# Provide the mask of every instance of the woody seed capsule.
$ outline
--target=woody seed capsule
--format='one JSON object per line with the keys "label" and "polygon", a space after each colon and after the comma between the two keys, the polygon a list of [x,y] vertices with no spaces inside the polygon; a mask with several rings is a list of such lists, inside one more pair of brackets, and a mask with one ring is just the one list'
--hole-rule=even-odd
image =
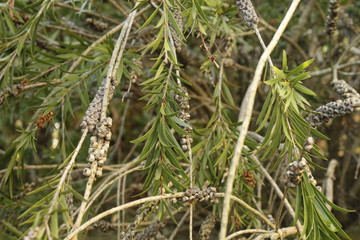
{"label": "woody seed capsule", "polygon": [[87,177],[90,176],[91,172],[92,171],[88,168],[84,168],[83,173],[83,175]]}
{"label": "woody seed capsule", "polygon": [[250,28],[256,28],[259,21],[259,20],[256,13],[252,3],[250,0],[235,0],[235,4],[238,8],[240,12],[240,14],[244,21],[246,25]]}

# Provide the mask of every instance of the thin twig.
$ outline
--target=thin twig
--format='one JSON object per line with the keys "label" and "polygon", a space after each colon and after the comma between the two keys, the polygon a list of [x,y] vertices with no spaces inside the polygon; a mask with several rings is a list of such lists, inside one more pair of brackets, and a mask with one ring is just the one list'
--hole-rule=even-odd
{"label": "thin twig", "polygon": [[[313,77],[315,76],[319,76],[331,73],[333,70],[333,68],[325,68],[327,69],[318,70],[320,71],[315,71],[309,74],[309,75]],[[339,64],[337,68],[338,70],[349,66],[360,64],[360,63],[359,59],[358,61],[352,61],[354,62],[345,63],[340,65]]]}
{"label": "thin twig", "polygon": [[70,160],[66,167],[62,173],[62,176],[59,182],[55,192],[48,211],[44,220],[45,223],[47,223],[54,209],[57,205],[58,203],[58,199],[60,195],[60,193],[64,186],[64,184],[69,174],[69,173],[73,166],[75,162],[75,160],[77,156],[86,137],[87,133],[87,129],[85,129],[79,141],[77,146],[74,151]]}
{"label": "thin twig", "polygon": [[183,224],[189,215],[190,211],[191,210],[187,210],[186,212],[181,219],[177,224],[176,228],[174,230],[170,236],[168,240],[173,240],[175,237],[180,228]]}
{"label": "thin twig", "polygon": [[225,240],[229,240],[244,234],[255,233],[267,233],[270,231],[259,229],[247,229],[245,230],[241,230],[231,234],[232,235],[227,236]]}
{"label": "thin twig", "polygon": [[360,35],[358,35],[346,48],[342,54],[340,56],[335,64],[334,63],[333,70],[333,78],[334,80],[338,80],[338,71],[340,63],[343,61],[346,55],[350,50],[353,47],[360,41]]}
{"label": "thin twig", "polygon": [[[254,29],[257,37],[262,47],[265,52],[266,46],[265,42],[264,42],[259,30],[258,29],[255,25]],[[273,63],[271,57],[269,56],[268,60],[271,70],[272,72],[273,70]]]}
{"label": "thin twig", "polygon": [[298,233],[298,229],[295,227],[287,227],[285,228],[280,229],[276,232],[273,232],[259,235],[258,237],[254,238],[254,240],[268,239],[275,240],[280,238],[282,239],[288,236],[294,235]]}
{"label": "thin twig", "polygon": [[[304,59],[308,59],[309,57],[307,55],[299,45],[290,37],[283,33],[281,37],[285,39],[287,41],[292,45],[293,45],[296,50],[301,54]],[[268,29],[274,32],[278,31],[273,27],[264,20],[262,19],[260,19],[260,23],[262,24]]]}
{"label": "thin twig", "polygon": [[144,203],[162,200],[172,198],[179,198],[184,196],[184,192],[180,192],[182,193],[170,194],[164,194],[159,196],[155,196],[144,198],[130,202],[120,206],[118,206],[103,212],[92,218],[87,221],[77,228],[67,236],[64,240],[69,240],[74,238],[78,234],[92,224],[107,216],[119,211],[121,211],[125,209],[137,206]]}
{"label": "thin twig", "polygon": [[[163,194],[161,195],[148,197],[137,200],[112,208],[97,215],[87,221],[77,228],[67,236],[64,240],[69,240],[74,238],[80,232],[84,230],[92,224],[100,220],[105,217],[113,214],[119,211],[140,205],[148,202],[152,202],[162,200],[174,198],[182,198],[185,194],[185,192],[179,192],[181,193],[169,194]],[[274,229],[274,224],[265,216],[242,200],[232,195],[231,194],[230,199],[236,202],[262,219],[267,224]],[[225,193],[216,193],[213,195],[217,198],[223,198],[225,195]]]}

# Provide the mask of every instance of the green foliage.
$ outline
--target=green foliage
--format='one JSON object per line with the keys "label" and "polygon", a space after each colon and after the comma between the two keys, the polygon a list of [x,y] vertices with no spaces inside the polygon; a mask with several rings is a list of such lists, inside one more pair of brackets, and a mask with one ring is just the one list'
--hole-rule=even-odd
{"label": "green foliage", "polygon": [[[277,167],[281,160],[286,155],[287,159],[291,160],[295,152],[302,148],[306,139],[310,133],[317,134],[316,130],[311,128],[310,124],[306,122],[302,114],[301,110],[306,111],[306,107],[311,105],[301,94],[315,96],[315,93],[303,85],[303,81],[309,78],[309,72],[304,71],[314,60],[304,62],[292,70],[289,70],[287,64],[287,57],[284,50],[281,70],[273,66],[273,74],[274,78],[264,82],[266,84],[271,86],[261,112],[257,120],[258,127],[257,132],[260,132],[267,124],[271,127],[266,128],[265,138],[260,149],[260,155],[264,158],[271,158],[275,153],[282,142],[283,145],[282,150],[276,162],[273,167],[273,169]],[[324,156],[317,150],[320,148],[316,147],[314,153],[320,157]],[[311,161],[307,154],[304,155]]]}
{"label": "green foliage", "polygon": [[[314,186],[310,183],[305,173],[304,176],[304,181],[302,181],[298,194],[303,198],[298,200],[303,203],[301,207],[303,212],[302,219],[304,223],[303,236],[308,239],[346,239],[351,239],[343,230],[341,225],[331,212],[327,208],[326,204],[328,204],[333,208],[338,211],[347,212],[352,212],[337,206],[331,202]],[[301,211],[299,208],[297,211]]]}

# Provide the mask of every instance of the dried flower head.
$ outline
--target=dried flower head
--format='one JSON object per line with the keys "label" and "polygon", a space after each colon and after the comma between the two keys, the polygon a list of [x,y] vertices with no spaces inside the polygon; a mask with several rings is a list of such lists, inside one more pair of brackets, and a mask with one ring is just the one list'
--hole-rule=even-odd
{"label": "dried flower head", "polygon": [[153,238],[159,233],[161,229],[165,227],[165,223],[164,222],[156,221],[154,222],[144,229],[139,233],[135,236],[135,240],[149,240]]}
{"label": "dried flower head", "polygon": [[243,180],[245,181],[247,185],[253,188],[254,187],[255,187],[257,181],[256,180],[254,177],[253,173],[251,171],[247,170],[245,170],[242,176]]}
{"label": "dried flower head", "polygon": [[210,237],[212,231],[215,226],[217,218],[216,216],[210,213],[211,214],[208,214],[205,220],[201,225],[199,233],[200,237],[200,240],[208,240]]}
{"label": "dried flower head", "polygon": [[342,100],[338,100],[334,102],[327,103],[326,105],[321,106],[314,111],[317,113],[312,113],[307,116],[306,120],[314,127],[319,126],[329,121],[329,119],[334,118],[348,114],[352,112],[360,107],[360,99],[358,98],[347,98],[349,99]]}
{"label": "dried flower head", "polygon": [[338,15],[338,9],[339,5],[337,0],[330,0],[329,6],[327,19],[326,20],[326,32],[330,35],[331,35],[335,32],[337,27],[336,28],[336,23]]}
{"label": "dried flower head", "polygon": [[35,124],[36,126],[36,127],[40,128],[44,128],[46,123],[50,121],[51,120],[53,116],[53,112],[49,112],[49,113],[45,115],[41,114],[39,118],[38,119]]}
{"label": "dried flower head", "polygon": [[236,4],[240,12],[240,14],[243,19],[245,23],[248,27],[253,29],[256,28],[259,21],[259,20],[256,13],[252,3],[250,0],[235,0],[235,4]]}
{"label": "dried flower head", "polygon": [[[183,31],[183,25],[182,12],[181,8],[177,2],[176,1],[173,9],[172,9],[176,23],[180,30],[181,31]],[[171,35],[173,36],[173,39],[175,47],[177,52],[180,52],[182,48],[182,44],[180,40],[181,38],[178,33],[174,30],[174,27],[170,24]]]}
{"label": "dried flower head", "polygon": [[344,98],[360,98],[360,94],[344,80],[340,80],[334,79],[331,83],[332,86],[338,94]]}

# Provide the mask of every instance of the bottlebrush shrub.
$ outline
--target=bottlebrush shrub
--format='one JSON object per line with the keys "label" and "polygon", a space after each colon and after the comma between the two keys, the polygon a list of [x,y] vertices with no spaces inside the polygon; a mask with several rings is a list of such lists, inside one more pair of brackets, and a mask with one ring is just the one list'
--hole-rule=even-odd
{"label": "bottlebrush shrub", "polygon": [[[211,0],[55,1],[51,0],[29,1],[10,0],[0,4],[0,239],[54,239],[232,239],[236,238],[257,239],[351,239],[345,231],[358,221],[347,209],[358,209],[357,198],[359,189],[354,182],[359,128],[357,112],[360,108],[358,88],[359,57],[357,53],[359,38],[354,32],[339,28],[329,42],[319,9],[326,11],[328,5],[304,1],[271,1]],[[331,13],[326,26],[333,32],[343,13],[351,15],[352,11],[330,0]],[[337,158],[342,169],[333,176],[324,176],[328,158]]]}

